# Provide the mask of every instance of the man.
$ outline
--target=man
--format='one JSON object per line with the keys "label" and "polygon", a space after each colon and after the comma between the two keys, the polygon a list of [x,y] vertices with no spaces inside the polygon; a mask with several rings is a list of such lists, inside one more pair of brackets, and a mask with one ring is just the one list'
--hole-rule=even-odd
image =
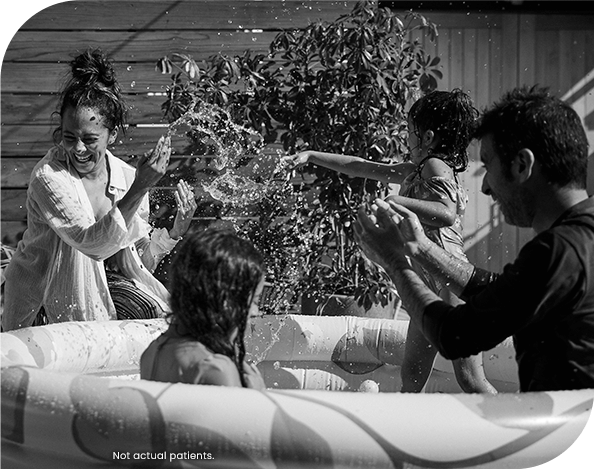
{"label": "man", "polygon": [[[571,107],[549,94],[545,88],[515,88],[481,115],[476,135],[481,141],[480,157],[486,171],[481,189],[499,204],[507,222],[520,227],[533,227],[537,236],[523,247],[517,259],[498,275],[484,271],[449,255],[426,237],[416,215],[399,205],[378,200],[370,213],[360,210],[355,230],[358,241],[366,255],[384,267],[394,282],[411,317],[433,345],[449,360],[468,356],[490,349],[512,334],[514,338],[521,391],[535,391],[594,388],[594,198],[587,195],[586,188],[588,145],[584,129],[577,114]],[[413,270],[405,256],[413,257],[467,303],[454,307],[444,302],[428,288]]]}

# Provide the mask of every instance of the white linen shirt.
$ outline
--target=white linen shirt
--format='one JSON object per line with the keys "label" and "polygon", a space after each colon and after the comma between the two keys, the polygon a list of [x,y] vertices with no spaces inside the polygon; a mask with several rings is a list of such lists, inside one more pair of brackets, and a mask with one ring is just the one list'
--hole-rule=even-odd
{"label": "white linen shirt", "polygon": [[128,226],[117,205],[135,179],[135,169],[107,151],[106,157],[110,174],[108,191],[113,194],[116,202],[110,211],[99,220],[95,220],[92,207],[79,175],[70,165],[61,147],[52,147],[32,172],[27,194],[27,228],[6,271],[5,293],[2,326],[5,331],[30,326],[42,305],[50,322],[103,320],[116,319],[116,312],[108,290],[104,261],[114,255],[120,272],[158,301],[164,310],[168,310],[168,291],[151,273],[176,243],[164,228],[152,230],[148,222],[149,202],[147,195]]}

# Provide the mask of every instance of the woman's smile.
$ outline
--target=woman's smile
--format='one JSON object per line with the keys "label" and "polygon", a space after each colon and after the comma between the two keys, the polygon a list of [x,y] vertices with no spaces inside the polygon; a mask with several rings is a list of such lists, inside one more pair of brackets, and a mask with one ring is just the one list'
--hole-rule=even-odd
{"label": "woman's smile", "polygon": [[89,108],[82,108],[76,109],[68,108],[64,114],[62,121],[62,144],[71,162],[82,176],[97,171],[101,171],[106,168],[101,163],[105,160],[105,156],[111,135],[111,132],[106,128],[100,115],[96,110]]}
{"label": "woman's smile", "polygon": [[88,153],[89,154],[83,154],[81,155],[76,153],[72,153],[72,154],[77,161],[78,162],[82,164],[85,164],[92,160],[92,154]]}

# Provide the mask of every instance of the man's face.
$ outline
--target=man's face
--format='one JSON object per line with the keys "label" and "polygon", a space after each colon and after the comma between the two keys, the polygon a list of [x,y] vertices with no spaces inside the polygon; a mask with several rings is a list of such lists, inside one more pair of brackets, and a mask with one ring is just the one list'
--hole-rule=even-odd
{"label": "man's face", "polygon": [[502,162],[494,147],[491,135],[487,135],[481,139],[480,158],[486,172],[484,176],[481,190],[485,194],[492,197],[495,202],[498,203],[503,214],[506,222],[511,225],[522,227],[531,227],[533,218],[531,207],[532,207],[530,195],[522,185],[514,179],[514,176],[507,171]]}

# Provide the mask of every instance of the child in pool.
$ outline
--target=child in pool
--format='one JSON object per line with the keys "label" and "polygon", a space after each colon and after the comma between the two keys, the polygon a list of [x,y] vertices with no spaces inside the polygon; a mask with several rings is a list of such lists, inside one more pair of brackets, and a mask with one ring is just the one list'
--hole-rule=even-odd
{"label": "child in pool", "polygon": [[244,387],[264,389],[265,385],[257,368],[245,361],[244,335],[249,317],[258,313],[258,305],[264,283],[264,268],[262,256],[250,242],[226,230],[206,229],[208,230],[187,236],[173,259],[170,276],[171,302],[170,324],[167,330],[150,344],[140,358],[141,378],[155,381]]}
{"label": "child in pool", "polygon": [[[359,157],[314,151],[306,151],[284,158],[290,169],[313,163],[355,177],[362,177],[401,185],[400,195],[387,197],[408,208],[418,215],[429,238],[461,259],[467,260],[463,249],[462,218],[467,202],[467,196],[457,177],[457,173],[465,170],[468,162],[467,149],[472,139],[478,113],[468,95],[458,88],[450,92],[435,91],[423,96],[412,105],[408,117],[410,156],[408,162],[391,164],[373,162]],[[437,353],[418,329],[411,323],[408,331],[402,371],[402,392],[420,392],[427,382]],[[459,384],[465,392],[496,392],[484,375],[481,355],[454,360],[454,369]],[[430,288],[451,304],[458,304],[460,300],[418,266],[414,266]]]}

